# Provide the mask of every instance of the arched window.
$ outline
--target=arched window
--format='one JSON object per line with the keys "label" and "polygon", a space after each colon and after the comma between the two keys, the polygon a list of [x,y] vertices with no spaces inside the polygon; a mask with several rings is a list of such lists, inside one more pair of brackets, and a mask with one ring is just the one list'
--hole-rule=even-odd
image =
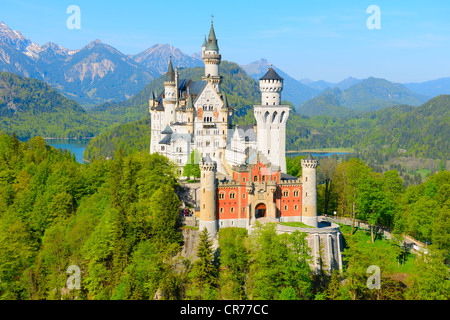
{"label": "arched window", "polygon": [[284,118],[285,112],[284,110],[281,114],[280,118],[280,122],[281,124]]}
{"label": "arched window", "polygon": [[257,182],[258,181],[258,177],[256,174],[254,177],[254,182]]}
{"label": "arched window", "polygon": [[283,193],[283,197],[288,197],[289,195],[289,191],[288,190],[284,190]]}
{"label": "arched window", "polygon": [[[272,123],[274,123],[276,119],[277,115],[277,114],[276,110],[273,114],[272,119]],[[274,104],[275,106],[275,103]]]}
{"label": "arched window", "polygon": [[269,116],[269,112],[267,110],[264,116],[264,122],[266,123],[269,121],[267,121]]}
{"label": "arched window", "polygon": [[233,192],[231,192],[230,195],[230,199],[235,199],[235,195],[237,195]]}

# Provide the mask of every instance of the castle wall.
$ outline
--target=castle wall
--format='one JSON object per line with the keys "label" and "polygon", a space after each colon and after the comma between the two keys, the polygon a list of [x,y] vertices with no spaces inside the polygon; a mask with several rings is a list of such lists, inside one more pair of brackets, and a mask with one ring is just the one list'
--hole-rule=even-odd
{"label": "castle wall", "polygon": [[328,271],[331,273],[332,270],[342,270],[342,264],[343,237],[337,224],[332,223],[327,225],[323,225],[319,228],[301,228],[289,227],[281,225],[277,225],[277,233],[292,233],[296,231],[304,232],[308,235],[306,239],[311,250],[312,260],[310,264],[311,268],[315,271],[320,270],[319,258],[321,257],[324,262],[323,269]]}
{"label": "castle wall", "polygon": [[243,170],[233,171],[232,181],[219,183],[217,189],[217,215],[219,222],[219,228],[223,226],[230,226],[243,225],[243,221],[247,221],[247,225],[253,222],[255,218],[256,208],[259,204],[265,206],[265,216],[270,218],[277,219],[282,222],[302,221],[302,185],[300,179],[280,182],[280,171],[273,171],[260,161],[255,164],[249,166],[247,170]]}

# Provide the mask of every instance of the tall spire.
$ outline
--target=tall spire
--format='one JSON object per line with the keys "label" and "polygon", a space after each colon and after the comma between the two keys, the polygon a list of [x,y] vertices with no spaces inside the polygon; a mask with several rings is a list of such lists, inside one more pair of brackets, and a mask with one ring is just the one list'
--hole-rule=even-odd
{"label": "tall spire", "polygon": [[166,81],[175,81],[175,75],[172,63],[171,55],[170,54],[169,64],[167,73],[166,77]]}
{"label": "tall spire", "polygon": [[211,26],[206,47],[206,50],[210,50],[219,51],[217,40],[214,29],[213,24],[213,20],[211,20]]}

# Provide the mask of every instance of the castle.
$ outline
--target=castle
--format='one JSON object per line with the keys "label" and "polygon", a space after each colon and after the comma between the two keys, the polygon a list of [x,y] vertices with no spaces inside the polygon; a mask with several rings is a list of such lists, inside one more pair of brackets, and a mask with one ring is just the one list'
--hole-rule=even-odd
{"label": "castle", "polygon": [[[178,68],[174,69],[170,58],[163,93],[152,93],[149,102],[149,109],[151,116],[151,134],[150,153],[161,153],[177,164],[181,175],[192,153],[196,151],[201,155],[200,166],[201,172],[199,194],[200,201],[199,230],[206,228],[211,236],[215,237],[220,228],[229,227],[242,227],[250,230],[256,220],[279,222],[302,222],[311,227],[302,229],[309,234],[308,240],[316,256],[319,251],[319,243],[326,243],[327,260],[330,266],[341,265],[340,260],[339,228],[321,229],[317,218],[316,197],[316,169],[319,162],[310,155],[301,161],[303,175],[299,178],[286,174],[286,122],[289,116],[289,105],[281,105],[281,93],[283,89],[283,80],[272,67],[260,78],[261,104],[254,106],[253,110],[257,125],[232,126],[233,109],[228,103],[226,94],[221,89],[222,78],[219,72],[221,57],[212,21],[209,35],[204,41],[202,48],[202,56],[205,66],[205,73],[200,82],[179,78]],[[293,228],[281,227],[282,232],[293,232]]]}

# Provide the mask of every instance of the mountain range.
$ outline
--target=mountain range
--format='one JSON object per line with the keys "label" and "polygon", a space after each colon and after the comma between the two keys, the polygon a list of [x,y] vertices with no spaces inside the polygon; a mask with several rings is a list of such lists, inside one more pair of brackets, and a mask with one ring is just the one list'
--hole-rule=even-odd
{"label": "mountain range", "polygon": [[169,45],[156,45],[139,54],[132,56],[125,55],[116,49],[98,40],[93,41],[79,50],[70,50],[50,42],[41,46],[24,37],[20,32],[10,29],[5,23],[0,22],[0,71],[5,71],[41,80],[52,86],[68,97],[75,100],[86,107],[109,101],[120,101],[125,100],[137,93],[146,85],[166,70],[170,53],[174,64],[180,67],[191,67],[198,66],[203,63],[200,59],[186,55],[179,50]]}
{"label": "mountain range", "polygon": [[328,88],[316,97],[307,101],[298,107],[297,110],[300,114],[308,116],[325,115],[330,115],[338,117],[355,114],[359,112],[375,111],[390,106],[405,104],[414,106],[418,106],[426,102],[430,97],[416,93],[405,86],[401,84],[388,81],[384,79],[371,77],[359,81],[343,90],[346,86]]}
{"label": "mountain range", "polygon": [[195,56],[190,56],[184,53],[180,50],[167,44],[156,44],[148,49],[136,55],[129,56],[136,62],[141,64],[150,69],[155,70],[160,74],[166,73],[168,66],[169,58],[172,57],[173,64],[176,66],[186,68],[203,67],[204,65],[202,59]]}
{"label": "mountain range", "polygon": [[[49,42],[41,46],[24,37],[20,32],[10,29],[5,23],[0,22],[0,71],[5,71],[41,80],[52,86],[69,98],[76,101],[86,108],[107,102],[117,102],[127,100],[139,92],[148,84],[166,71],[170,55],[174,65],[180,68],[191,68],[204,66],[199,53],[189,55],[168,44],[157,44],[136,55],[126,55],[99,40],[95,40],[78,50],[69,50],[57,44]],[[307,79],[296,80],[284,71],[274,67],[277,72],[284,78],[283,100],[287,100],[306,115],[325,114],[329,112],[338,114],[353,110],[362,111],[375,110],[393,104],[407,103],[416,106],[437,95],[450,93],[450,77],[419,83],[396,84],[383,79],[373,80],[376,78],[360,79],[349,77],[337,83],[328,82],[323,80],[315,81]],[[257,82],[271,64],[265,58],[240,67]]]}

